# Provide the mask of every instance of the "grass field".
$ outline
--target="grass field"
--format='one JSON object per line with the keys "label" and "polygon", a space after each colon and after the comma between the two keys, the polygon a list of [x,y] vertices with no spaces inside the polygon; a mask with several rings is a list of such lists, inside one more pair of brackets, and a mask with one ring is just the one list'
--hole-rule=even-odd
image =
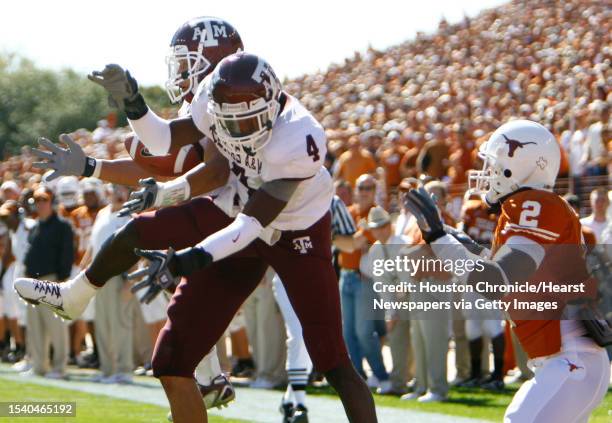
{"label": "grass field", "polygon": [[[59,422],[74,423],[120,423],[167,422],[166,417],[168,409],[164,407],[116,399],[101,395],[92,395],[70,390],[49,387],[28,383],[19,383],[0,379],[0,402],[19,401],[67,401],[77,402],[76,417],[70,417],[62,418],[58,417],[38,418],[22,417],[18,418],[12,417],[0,417],[0,422],[12,423],[16,422],[23,423]],[[239,420],[227,419],[211,416],[208,422],[215,423],[243,423],[247,420]]]}
{"label": "grass field", "polygon": [[[0,379],[0,402],[19,401],[69,401],[77,403],[77,418],[70,417],[62,418],[30,418],[0,417],[0,423],[52,422],[85,423],[118,423],[165,422],[167,408],[138,402],[117,399],[102,395],[95,395],[67,389],[63,389],[30,383]],[[482,390],[471,390],[455,388],[451,390],[448,401],[434,404],[422,404],[415,401],[402,401],[395,397],[375,395],[376,404],[380,406],[474,418],[498,422],[502,420],[504,411],[519,385],[512,385],[501,393],[493,393]],[[612,416],[608,413],[612,408],[612,388],[601,405],[596,411],[590,421],[592,423],[612,423]],[[308,391],[311,395],[337,398],[330,388],[312,388]],[[248,422],[248,416],[241,420],[209,416],[210,423],[239,423]],[[276,408],[276,403],[270,405]]]}
{"label": "grass field", "polygon": [[[402,408],[425,412],[429,412],[474,418],[499,422],[503,420],[504,412],[519,386],[515,384],[508,387],[502,393],[494,393],[479,389],[451,388],[448,401],[440,403],[431,403],[425,404],[414,401],[403,401],[396,397],[375,395],[376,404],[381,406]],[[589,422],[594,423],[612,423],[612,388],[610,388],[603,402],[596,410]],[[313,388],[309,393],[316,395],[334,396],[331,388]]]}

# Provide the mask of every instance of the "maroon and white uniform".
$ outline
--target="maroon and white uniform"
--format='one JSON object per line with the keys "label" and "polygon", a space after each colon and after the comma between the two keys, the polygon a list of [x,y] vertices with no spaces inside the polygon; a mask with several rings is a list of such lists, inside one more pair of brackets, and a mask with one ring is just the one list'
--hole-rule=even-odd
{"label": "maroon and white uniform", "polygon": [[304,179],[279,216],[264,230],[259,238],[240,251],[184,278],[177,288],[168,310],[169,319],[158,340],[153,361],[155,375],[189,376],[200,359],[218,340],[243,302],[258,285],[269,265],[273,267],[283,282],[292,305],[302,324],[305,342],[315,367],[324,372],[349,361],[342,337],[339,296],[335,274],[331,262],[331,230],[329,210],[332,196],[332,181],[322,165],[326,152],[324,131],[315,119],[295,98],[287,96],[272,132],[272,137],[266,146],[252,154],[222,143],[215,134],[215,127],[208,114],[206,83],[204,79],[192,104],[192,116],[200,131],[213,140],[220,151],[228,160],[234,178],[227,183],[231,191],[224,191],[214,199],[198,198],[182,205],[142,214],[135,219],[141,242],[141,248],[162,249],[169,246],[180,249],[194,245],[231,224],[251,193],[265,182],[278,179],[293,178]]}

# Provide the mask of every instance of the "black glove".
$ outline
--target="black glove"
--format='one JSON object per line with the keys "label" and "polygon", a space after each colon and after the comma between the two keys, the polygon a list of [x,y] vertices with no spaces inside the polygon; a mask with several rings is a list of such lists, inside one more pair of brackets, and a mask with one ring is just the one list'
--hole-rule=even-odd
{"label": "black glove", "polygon": [[130,120],[135,120],[139,119],[147,113],[148,109],[143,97],[138,91],[138,82],[130,75],[129,71],[125,70],[117,64],[109,64],[101,71],[93,71],[88,77],[89,80],[101,86],[107,91],[109,105],[124,111]]}
{"label": "black glove", "polygon": [[403,199],[405,207],[415,216],[418,225],[422,233],[424,239],[428,244],[447,234],[446,233],[439,209],[430,195],[423,187],[416,189],[412,189],[405,195]]}
{"label": "black glove", "polygon": [[466,233],[450,226],[445,224],[444,227],[445,232],[453,237],[463,245],[467,249],[472,253],[478,255],[486,248],[482,246],[475,241]]}
{"label": "black glove", "polygon": [[153,177],[139,180],[139,184],[142,188],[139,190],[131,193],[128,201],[122,205],[122,207],[118,214],[119,217],[127,216],[133,213],[138,213],[146,210],[154,206],[157,196],[159,190],[159,186]]}
{"label": "black glove", "polygon": [[161,291],[179,283],[180,276],[186,276],[209,265],[213,262],[212,256],[201,248],[197,247],[193,247],[176,252],[170,247],[167,252],[135,249],[135,254],[149,261],[149,266],[143,269],[139,270],[127,275],[127,280],[133,280],[143,276],[145,277],[131,288],[131,292],[134,293],[144,288],[148,288],[144,295],[141,297],[140,301],[149,304]]}
{"label": "black glove", "polygon": [[148,288],[145,293],[140,299],[141,302],[148,304],[163,290],[177,284],[179,279],[170,271],[170,264],[174,261],[175,252],[171,247],[167,252],[135,249],[135,254],[149,261],[149,265],[144,268],[127,275],[127,280],[133,280],[145,276],[131,288],[131,292],[134,293],[143,289]]}

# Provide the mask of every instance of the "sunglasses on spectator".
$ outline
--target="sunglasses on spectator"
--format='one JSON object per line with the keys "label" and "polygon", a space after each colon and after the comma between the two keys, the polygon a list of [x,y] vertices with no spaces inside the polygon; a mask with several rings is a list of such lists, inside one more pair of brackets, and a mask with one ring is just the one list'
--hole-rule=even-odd
{"label": "sunglasses on spectator", "polygon": [[358,187],[357,185],[357,190],[360,191],[371,191],[375,189],[375,186],[373,185],[359,185]]}
{"label": "sunglasses on spectator", "polygon": [[39,198],[34,198],[34,200],[36,203],[43,202],[48,202],[49,200],[48,198],[42,197],[37,197]]}

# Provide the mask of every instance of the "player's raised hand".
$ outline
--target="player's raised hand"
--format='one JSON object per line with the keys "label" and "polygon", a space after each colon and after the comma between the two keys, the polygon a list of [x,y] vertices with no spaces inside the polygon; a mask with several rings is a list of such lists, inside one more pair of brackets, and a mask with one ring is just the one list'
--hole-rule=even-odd
{"label": "player's raised hand", "polygon": [[159,251],[134,249],[135,254],[145,259],[149,262],[148,266],[144,268],[127,275],[127,280],[134,280],[143,278],[130,289],[132,293],[146,289],[145,293],[140,297],[140,301],[148,304],[162,291],[178,283],[180,278],[174,276],[169,268],[174,259],[175,252],[171,247],[167,252]]}
{"label": "player's raised hand", "polygon": [[155,205],[157,196],[159,191],[159,185],[153,177],[139,180],[139,184],[142,188],[139,190],[131,193],[129,199],[122,207],[118,214],[119,217],[127,216],[133,213],[138,213],[147,210]]}
{"label": "player's raised hand", "polygon": [[480,255],[486,247],[479,244],[471,238],[468,234],[453,227],[445,224],[444,227],[445,232],[453,237],[458,241],[466,248],[471,252],[475,254]]}
{"label": "player's raised hand", "polygon": [[46,178],[47,182],[62,176],[83,176],[86,168],[88,158],[84,153],[81,147],[67,134],[60,134],[60,141],[68,148],[63,148],[49,140],[45,138],[39,138],[39,145],[47,150],[32,149],[32,153],[39,159],[44,161],[34,162],[32,167],[46,170],[50,169],[54,172]]}
{"label": "player's raised hand", "polygon": [[423,187],[412,189],[403,197],[404,204],[409,211],[415,216],[418,225],[422,233],[424,240],[428,243],[432,242],[446,234],[440,212],[434,200],[431,196]]}
{"label": "player's raised hand", "polygon": [[129,119],[135,120],[145,115],[148,109],[141,94],[139,93],[137,81],[130,75],[129,71],[125,70],[120,66],[116,64],[109,64],[101,71],[94,71],[88,75],[88,79],[104,88],[107,92],[109,105],[124,111]]}

